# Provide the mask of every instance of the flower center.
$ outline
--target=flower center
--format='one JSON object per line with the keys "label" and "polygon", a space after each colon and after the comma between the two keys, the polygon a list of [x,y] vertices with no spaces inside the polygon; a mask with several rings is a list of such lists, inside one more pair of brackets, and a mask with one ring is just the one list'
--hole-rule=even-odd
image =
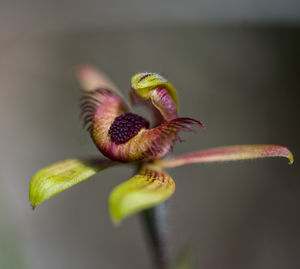
{"label": "flower center", "polygon": [[143,128],[147,128],[149,127],[149,123],[147,120],[140,116],[132,113],[126,113],[116,117],[114,121],[110,127],[109,132],[108,132],[113,142],[115,142],[119,144],[127,142],[129,140],[136,135]]}

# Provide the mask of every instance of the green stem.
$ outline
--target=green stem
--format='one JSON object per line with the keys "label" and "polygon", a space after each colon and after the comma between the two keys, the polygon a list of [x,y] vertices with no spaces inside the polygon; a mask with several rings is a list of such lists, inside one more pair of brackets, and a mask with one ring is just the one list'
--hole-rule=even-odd
{"label": "green stem", "polygon": [[151,254],[152,252],[155,268],[160,269],[168,269],[170,265],[170,251],[169,246],[167,240],[167,204],[163,203],[155,207],[148,209],[140,213],[144,225],[145,231],[147,235],[150,246]]}

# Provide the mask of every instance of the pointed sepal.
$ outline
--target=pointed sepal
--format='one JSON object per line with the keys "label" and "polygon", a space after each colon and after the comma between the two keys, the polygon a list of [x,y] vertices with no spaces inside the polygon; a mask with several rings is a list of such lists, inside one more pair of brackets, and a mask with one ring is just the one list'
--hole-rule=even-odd
{"label": "pointed sepal", "polygon": [[184,165],[192,163],[222,162],[229,161],[242,160],[263,158],[276,157],[283,157],[289,159],[289,164],[292,164],[294,160],[293,155],[289,149],[283,146],[275,145],[238,145],[236,146],[228,146],[210,149],[196,152],[172,158],[160,161],[160,166],[166,168],[170,168]]}
{"label": "pointed sepal", "polygon": [[117,224],[125,218],[133,214],[152,207],[163,202],[173,194],[175,190],[175,184],[172,178],[164,171],[156,167],[152,167],[148,165],[141,168],[141,170],[133,177],[127,181],[117,186],[110,195],[109,206],[111,217],[114,223]]}
{"label": "pointed sepal", "polygon": [[83,159],[77,159],[68,159],[51,165],[42,169],[36,173],[33,177],[30,182],[29,191],[29,198],[33,209],[38,205],[44,201],[57,194],[83,181],[108,167],[115,165],[116,163],[106,160],[95,158]]}

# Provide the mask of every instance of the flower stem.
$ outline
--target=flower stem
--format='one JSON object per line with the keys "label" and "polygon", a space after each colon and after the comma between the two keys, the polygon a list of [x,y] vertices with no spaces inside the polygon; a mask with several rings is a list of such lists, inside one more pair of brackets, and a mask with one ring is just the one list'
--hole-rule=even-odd
{"label": "flower stem", "polygon": [[144,226],[148,239],[150,245],[150,249],[153,257],[155,268],[160,269],[168,269],[170,265],[170,251],[169,246],[167,240],[167,233],[168,235],[167,226],[167,203],[163,203],[157,206],[146,210],[141,213],[142,222]]}

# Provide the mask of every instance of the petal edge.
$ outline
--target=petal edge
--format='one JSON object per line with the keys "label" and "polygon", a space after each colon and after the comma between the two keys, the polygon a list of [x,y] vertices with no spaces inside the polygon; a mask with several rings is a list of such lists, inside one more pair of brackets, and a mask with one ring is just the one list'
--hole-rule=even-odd
{"label": "petal edge", "polygon": [[144,166],[137,174],[127,181],[119,185],[111,192],[109,200],[109,207],[112,220],[115,224],[117,224],[127,217],[133,214],[161,203],[170,197],[175,192],[175,184],[172,178],[165,172],[159,169]]}
{"label": "petal edge", "polygon": [[284,157],[289,159],[289,164],[292,164],[294,161],[293,155],[289,149],[283,146],[275,145],[238,145],[234,146],[228,146],[209,149],[188,154],[164,160],[160,161],[160,166],[164,168],[170,168],[192,163],[199,163],[218,162],[240,160],[252,159],[272,157]]}
{"label": "petal edge", "polygon": [[107,168],[116,164],[116,163],[107,160],[95,158],[83,159],[69,159],[61,161],[46,167],[38,171],[32,178],[30,182],[29,191],[29,199],[33,209],[38,205],[53,196],[79,183],[101,171]]}

